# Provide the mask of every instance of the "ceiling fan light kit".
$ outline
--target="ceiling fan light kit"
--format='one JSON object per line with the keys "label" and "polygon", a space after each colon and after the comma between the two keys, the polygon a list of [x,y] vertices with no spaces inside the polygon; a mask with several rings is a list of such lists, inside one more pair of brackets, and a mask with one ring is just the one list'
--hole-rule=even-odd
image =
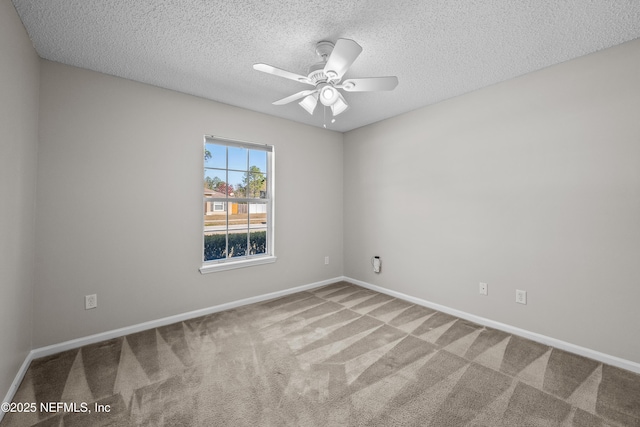
{"label": "ceiling fan light kit", "polygon": [[319,92],[320,90],[320,100],[322,104],[326,106],[330,106],[334,104],[338,99],[339,94],[337,89],[328,83],[322,83],[318,85],[320,87]]}
{"label": "ceiling fan light kit", "polygon": [[308,95],[298,104],[301,106],[310,114],[312,115],[316,107],[318,100],[318,94],[316,93],[314,94]]}
{"label": "ceiling fan light kit", "polygon": [[290,79],[298,82],[315,86],[315,90],[308,90],[302,91],[272,103],[276,105],[283,105],[304,98],[298,104],[312,116],[319,100],[322,105],[331,109],[332,115],[336,116],[347,110],[350,107],[338,89],[342,89],[348,92],[363,92],[392,90],[398,85],[398,80],[395,76],[352,79],[346,80],[340,85],[341,79],[363,50],[355,41],[348,39],[338,39],[335,45],[328,41],[322,41],[316,44],[316,54],[323,59],[319,62],[313,64],[309,67],[307,76],[300,75],[265,64],[254,64],[253,68],[258,71]]}
{"label": "ceiling fan light kit", "polygon": [[336,116],[345,111],[349,106],[341,95],[339,95],[337,99],[330,107],[332,111],[333,116]]}

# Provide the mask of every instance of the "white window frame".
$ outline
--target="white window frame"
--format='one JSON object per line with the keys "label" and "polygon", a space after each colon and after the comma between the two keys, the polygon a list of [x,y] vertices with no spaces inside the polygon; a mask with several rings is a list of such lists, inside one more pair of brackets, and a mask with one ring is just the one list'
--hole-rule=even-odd
{"label": "white window frame", "polygon": [[[247,255],[208,261],[204,261],[204,243],[205,229],[204,216],[202,222],[202,243],[201,247],[202,265],[199,270],[203,274],[276,262],[277,258],[274,253],[274,222],[274,206],[275,194],[274,165],[275,152],[273,145],[259,144],[251,142],[235,140],[217,136],[205,135],[203,145],[203,159],[207,143],[214,143],[231,147],[236,147],[267,152],[267,169],[265,173],[267,181],[266,198],[267,221],[265,254]],[[227,194],[225,199],[203,196],[203,211],[206,202],[224,202],[226,208],[231,200]],[[255,203],[258,199],[261,203],[266,199],[244,198],[234,198],[233,202]]]}

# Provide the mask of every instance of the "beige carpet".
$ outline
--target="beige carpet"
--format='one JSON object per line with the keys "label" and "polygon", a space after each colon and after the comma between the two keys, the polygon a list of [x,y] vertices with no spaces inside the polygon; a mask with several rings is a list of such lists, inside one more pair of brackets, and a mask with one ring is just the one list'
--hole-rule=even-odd
{"label": "beige carpet", "polygon": [[[76,412],[43,412],[6,414],[1,426],[324,426],[580,426],[640,426],[640,376],[519,337],[485,327],[347,283],[341,283],[110,340],[33,361],[14,399],[15,403],[68,402],[76,405]],[[111,409],[109,413],[95,411],[95,402]]]}

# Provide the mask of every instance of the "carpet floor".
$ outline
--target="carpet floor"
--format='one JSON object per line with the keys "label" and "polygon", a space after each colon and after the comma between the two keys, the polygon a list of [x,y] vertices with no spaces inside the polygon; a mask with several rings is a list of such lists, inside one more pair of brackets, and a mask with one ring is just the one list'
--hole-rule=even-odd
{"label": "carpet floor", "polygon": [[580,426],[640,426],[640,376],[611,366],[350,284],[340,283],[117,338],[32,361],[13,402],[35,404],[36,412],[7,412],[0,426],[366,426]]}

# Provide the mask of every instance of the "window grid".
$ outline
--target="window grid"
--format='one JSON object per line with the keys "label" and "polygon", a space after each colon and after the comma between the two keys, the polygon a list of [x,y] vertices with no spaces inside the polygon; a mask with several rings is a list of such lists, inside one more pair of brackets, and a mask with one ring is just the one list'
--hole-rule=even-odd
{"label": "window grid", "polygon": [[[203,235],[205,241],[203,257],[204,264],[228,263],[239,259],[273,256],[272,171],[272,147],[208,137],[205,140],[205,154],[207,153],[207,146],[215,146],[224,148],[224,170],[217,164],[213,167],[208,167],[205,155],[205,186],[207,177],[224,176],[221,195],[217,197],[204,197],[204,203],[222,204],[224,208],[224,228],[208,235],[224,233],[224,250],[219,251],[218,256],[207,257],[207,219],[205,214]],[[233,160],[235,168],[230,167],[232,162],[230,157],[231,149],[242,149],[244,169],[238,169],[238,156]],[[233,243],[230,238],[235,234],[246,235],[244,242],[238,245],[236,238]],[[231,182],[234,171],[236,176],[243,176],[244,187],[238,182]],[[252,162],[252,156],[256,153],[265,153],[258,156],[261,160]],[[257,241],[260,232],[264,232],[263,244]],[[230,221],[232,214],[239,225]],[[260,214],[265,214],[262,222]],[[238,255],[233,251],[238,248]],[[255,224],[260,220],[260,225]]]}

